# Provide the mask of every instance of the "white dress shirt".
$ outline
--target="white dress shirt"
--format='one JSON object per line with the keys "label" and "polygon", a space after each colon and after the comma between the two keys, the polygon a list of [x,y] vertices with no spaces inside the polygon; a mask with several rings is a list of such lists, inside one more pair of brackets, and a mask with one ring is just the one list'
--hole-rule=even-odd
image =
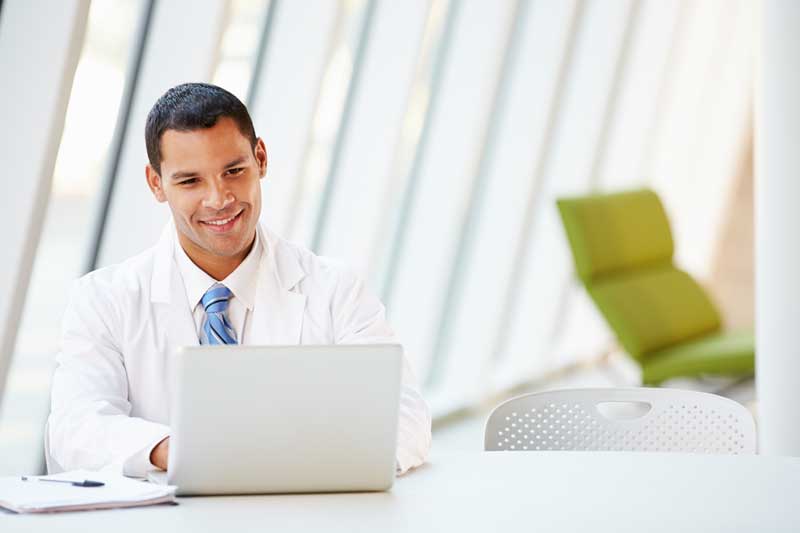
{"label": "white dress shirt", "polygon": [[[260,238],[257,234],[251,250],[240,265],[220,283],[226,286],[232,293],[228,308],[228,319],[235,332],[238,344],[247,344],[249,336],[249,318],[254,311],[255,301],[254,297],[258,280],[258,268],[263,248]],[[205,312],[201,302],[203,296],[217,281],[193,263],[176,238],[175,243],[175,259],[186,290],[187,300],[190,304],[199,339],[205,316]]]}

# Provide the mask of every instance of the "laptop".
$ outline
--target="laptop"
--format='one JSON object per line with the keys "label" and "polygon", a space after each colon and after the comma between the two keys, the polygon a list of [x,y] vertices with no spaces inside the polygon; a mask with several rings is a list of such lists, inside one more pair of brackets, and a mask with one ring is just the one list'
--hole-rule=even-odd
{"label": "laptop", "polygon": [[395,477],[398,415],[402,364],[402,347],[398,345],[359,344],[354,345],[246,346],[195,346],[180,348],[171,363],[172,385],[170,407],[171,432],[167,472],[153,472],[150,480],[178,486],[178,495],[257,494],[315,492],[381,491],[391,488]]}

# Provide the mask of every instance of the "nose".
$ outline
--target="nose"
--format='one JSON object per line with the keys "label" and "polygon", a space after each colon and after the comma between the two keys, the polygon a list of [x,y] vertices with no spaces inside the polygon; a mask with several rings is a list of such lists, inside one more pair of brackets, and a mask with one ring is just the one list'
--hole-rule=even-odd
{"label": "nose", "polygon": [[211,180],[205,197],[203,201],[203,207],[219,211],[223,210],[227,207],[235,202],[235,198],[223,180]]}

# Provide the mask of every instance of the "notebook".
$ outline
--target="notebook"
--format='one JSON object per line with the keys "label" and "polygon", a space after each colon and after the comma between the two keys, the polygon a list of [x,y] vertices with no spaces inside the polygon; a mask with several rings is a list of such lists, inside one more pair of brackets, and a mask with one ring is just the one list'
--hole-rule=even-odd
{"label": "notebook", "polygon": [[[156,485],[140,480],[125,477],[119,474],[84,470],[76,470],[49,476],[28,476],[29,481],[23,481],[20,476],[0,477],[0,506],[17,513],[36,513],[129,507],[175,502],[175,486]],[[104,486],[92,487],[73,486],[67,483],[45,482],[38,479],[59,479],[79,481],[89,480],[103,482]]]}

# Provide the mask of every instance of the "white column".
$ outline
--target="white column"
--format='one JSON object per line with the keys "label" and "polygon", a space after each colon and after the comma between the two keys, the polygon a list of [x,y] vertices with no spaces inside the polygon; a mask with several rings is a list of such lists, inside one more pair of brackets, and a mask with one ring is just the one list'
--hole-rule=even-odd
{"label": "white column", "polygon": [[262,207],[261,220],[281,235],[292,239],[291,231],[298,201],[303,189],[303,165],[307,157],[316,107],[320,98],[320,86],[324,79],[326,67],[330,61],[341,4],[327,0],[305,0],[301,2],[281,2],[275,6],[276,10],[268,46],[265,54],[257,92],[250,110],[257,135],[263,138],[266,145],[269,161],[266,179],[262,180]]}
{"label": "white column", "polygon": [[0,209],[7,223],[0,255],[0,399],[3,395],[6,371],[9,367],[35,255],[48,203],[54,166],[62,133],[67,104],[83,41],[89,5],[89,0],[37,2],[14,0],[4,3],[0,17],[0,117],[0,160],[3,166],[1,178]]}
{"label": "white column", "polygon": [[756,180],[756,379],[759,416],[760,452],[773,455],[800,455],[800,3],[795,0],[764,0],[762,4],[760,65],[756,106],[755,164]]}

